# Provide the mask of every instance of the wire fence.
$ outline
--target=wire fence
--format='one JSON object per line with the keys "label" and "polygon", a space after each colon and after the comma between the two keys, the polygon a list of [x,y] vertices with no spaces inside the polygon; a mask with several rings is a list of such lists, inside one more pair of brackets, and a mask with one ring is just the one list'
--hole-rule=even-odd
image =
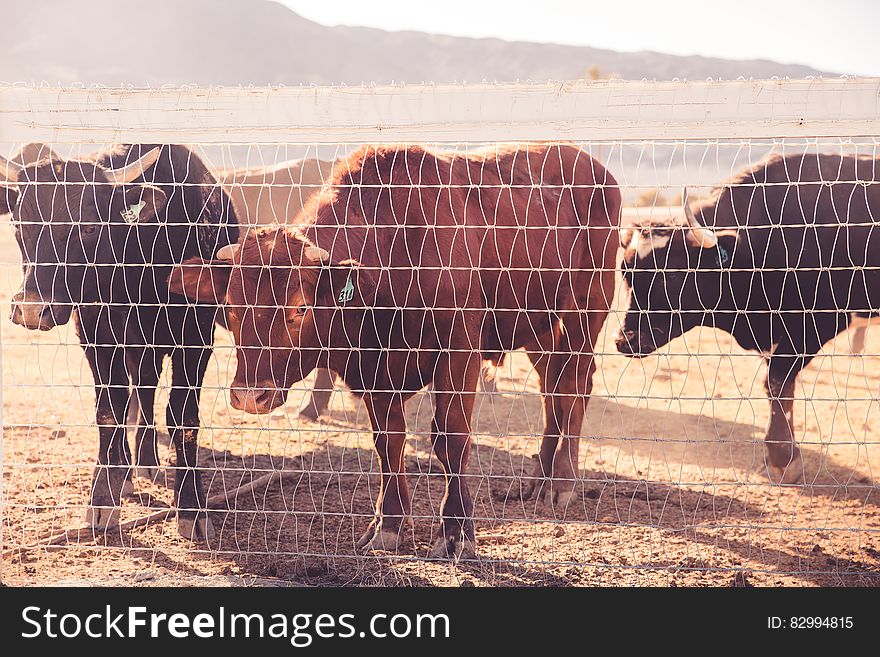
{"label": "wire fence", "polygon": [[268,89],[121,90],[0,87],[0,133],[4,140],[0,296],[10,312],[2,327],[2,544],[4,583],[236,583],[560,585],[875,585],[880,583],[880,501],[872,468],[880,453],[880,381],[874,367],[880,348],[870,327],[880,309],[880,84],[875,80],[831,80]]}

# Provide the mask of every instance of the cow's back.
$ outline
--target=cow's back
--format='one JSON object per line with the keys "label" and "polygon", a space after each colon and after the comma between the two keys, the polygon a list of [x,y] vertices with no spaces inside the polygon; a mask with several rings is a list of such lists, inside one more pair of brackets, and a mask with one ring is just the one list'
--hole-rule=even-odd
{"label": "cow's back", "polygon": [[303,208],[329,179],[334,162],[311,158],[286,162],[269,167],[222,171],[217,175],[231,198],[240,222],[250,225],[267,225],[277,223],[288,223],[299,215]]}
{"label": "cow's back", "polygon": [[[502,351],[520,346],[546,329],[548,312],[593,306],[606,306],[611,302],[617,242],[615,230],[618,225],[621,203],[616,181],[601,165],[577,147],[564,144],[523,144],[501,149],[490,160],[501,184],[479,190],[483,213],[492,229],[480,245],[480,279],[484,304],[491,320],[486,322],[485,349],[488,353]],[[586,293],[599,287],[604,292],[591,298]]]}
{"label": "cow's back", "polygon": [[430,349],[444,336],[458,308],[483,316],[482,351],[493,353],[521,347],[549,329],[553,312],[583,306],[585,293],[599,287],[606,293],[598,303],[607,309],[612,294],[621,195],[612,176],[584,152],[570,145],[514,144],[463,154],[434,153],[417,147],[365,148],[335,168],[332,185],[317,202],[318,225],[312,228],[318,245],[349,244],[354,257],[378,278],[376,307],[390,311],[403,307],[420,333],[407,339]]}
{"label": "cow's back", "polygon": [[768,349],[783,335],[791,333],[793,325],[803,325],[803,311],[817,311],[806,342],[821,344],[845,325],[850,311],[871,311],[880,305],[880,232],[874,224],[880,216],[880,172],[877,159],[847,155],[804,153],[785,156],[775,156],[734,178],[719,190],[716,200],[701,210],[701,219],[712,227],[737,229],[737,245],[730,265],[735,306],[752,311],[742,330],[733,332],[745,347]]}

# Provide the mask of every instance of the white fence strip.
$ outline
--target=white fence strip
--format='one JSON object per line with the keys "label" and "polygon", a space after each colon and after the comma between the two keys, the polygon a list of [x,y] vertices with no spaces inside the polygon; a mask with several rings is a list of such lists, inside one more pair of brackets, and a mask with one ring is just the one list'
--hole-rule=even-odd
{"label": "white fence strip", "polygon": [[840,138],[880,136],[880,78],[844,79],[704,81],[683,84],[679,82],[575,81],[562,83],[348,87],[133,89],[0,87],[0,139],[7,142],[187,142],[204,144],[396,142],[559,140],[734,139],[835,137]]}

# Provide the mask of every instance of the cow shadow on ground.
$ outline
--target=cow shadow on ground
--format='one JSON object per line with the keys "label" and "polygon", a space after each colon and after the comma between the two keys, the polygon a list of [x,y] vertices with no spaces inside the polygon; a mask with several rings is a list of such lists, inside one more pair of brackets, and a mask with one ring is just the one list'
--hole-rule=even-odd
{"label": "cow shadow on ground", "polygon": [[[747,421],[730,421],[708,413],[694,414],[675,409],[671,400],[669,410],[661,410],[596,396],[589,401],[582,431],[581,451],[583,459],[596,461],[608,468],[613,476],[621,468],[636,478],[641,475],[647,479],[668,478],[670,472],[676,472],[680,481],[715,485],[751,483],[762,486],[766,481],[764,426]],[[867,503],[880,505],[875,482],[853,466],[866,464],[865,455],[853,451],[853,459],[862,463],[841,462],[829,452],[828,447],[806,436],[800,442],[805,472],[803,482],[792,487],[805,493],[842,499],[865,499]],[[515,423],[531,423],[532,451],[536,452],[539,444],[543,409],[538,394],[499,392],[492,402],[487,433],[502,434]]]}
{"label": "cow shadow on ground", "polygon": [[[833,554],[823,547],[803,553],[796,543],[755,546],[759,536],[778,535],[775,509],[767,501],[778,489],[749,481],[657,482],[656,477],[627,474],[588,455],[574,500],[564,510],[540,500],[523,500],[519,494],[523,478],[531,474],[532,458],[522,450],[506,447],[495,417],[512,418],[516,415],[495,398],[492,422],[478,416],[468,478],[474,502],[480,558],[473,562],[430,561],[426,557],[438,532],[445,477],[431,454],[422,403],[409,411],[411,433],[406,461],[413,503],[412,523],[405,529],[398,554],[361,554],[354,545],[370,520],[378,486],[378,468],[360,412],[333,413],[319,422],[300,421],[290,434],[310,433],[310,441],[289,449],[249,453],[246,457],[206,447],[200,448],[200,466],[204,469],[208,498],[232,490],[266,472],[284,471],[284,477],[215,506],[211,513],[217,536],[211,546],[197,546],[194,552],[168,521],[162,529],[110,532],[104,540],[128,549],[133,557],[195,576],[201,571],[190,559],[193,552],[255,577],[326,586],[365,585],[400,585],[423,586],[469,582],[494,585],[569,585],[594,583],[586,573],[592,569],[632,571],[637,569],[660,570],[674,580],[681,571],[729,576],[759,551],[761,565],[771,572],[792,573],[815,584],[830,584],[829,570],[855,574],[875,582],[876,567]],[[677,544],[692,542],[726,557],[714,565],[681,558],[663,559],[639,552],[641,546],[666,542]],[[657,456],[657,443],[626,442],[641,458]],[[732,435],[753,436],[755,426],[728,422],[722,429]],[[627,408],[608,408],[613,402],[602,400],[605,407],[593,412],[624,414]],[[526,400],[526,411],[540,417],[540,401]],[[621,532],[627,533],[630,556],[625,559],[620,548]],[[648,410],[646,421],[660,423],[666,414]],[[687,454],[701,453],[688,443]],[[838,485],[836,499],[846,496]]]}

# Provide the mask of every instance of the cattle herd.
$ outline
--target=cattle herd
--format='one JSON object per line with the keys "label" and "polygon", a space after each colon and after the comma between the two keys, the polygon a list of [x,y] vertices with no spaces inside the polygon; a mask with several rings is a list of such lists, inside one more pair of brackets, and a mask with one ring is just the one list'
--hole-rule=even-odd
{"label": "cattle herd", "polygon": [[[770,420],[766,435],[766,474],[774,484],[795,484],[805,476],[793,426],[793,397],[798,374],[827,342],[854,322],[867,320],[880,310],[880,187],[876,160],[867,157],[804,153],[774,156],[722,183],[694,208],[685,196],[681,217],[621,225],[621,187],[605,167],[575,145],[523,143],[448,154],[415,146],[366,146],[333,163],[310,159],[259,170],[212,172],[191,149],[178,145],[121,145],[86,159],[62,159],[48,148],[32,144],[11,160],[0,159],[0,213],[10,213],[22,260],[22,281],[9,318],[27,329],[46,331],[72,320],[94,378],[99,448],[86,521],[99,531],[118,525],[121,497],[132,490],[132,476],[156,477],[159,465],[153,403],[165,356],[172,361],[166,421],[176,456],[174,488],[179,532],[193,541],[212,541],[213,530],[196,461],[200,392],[218,324],[234,336],[237,365],[229,391],[232,406],[249,413],[269,413],[285,403],[289,387],[318,370],[313,396],[301,412],[314,419],[324,411],[336,376],[363,402],[370,418],[381,475],[374,517],[357,545],[364,550],[396,550],[411,506],[405,466],[405,402],[429,385],[434,405],[431,443],[445,474],[441,529],[431,556],[465,558],[475,556],[473,505],[466,478],[474,401],[487,361],[498,365],[511,350],[525,349],[540,378],[545,427],[536,465],[521,493],[565,508],[576,492],[580,434],[595,370],[594,349],[615,296],[615,274],[619,268],[629,305],[614,342],[624,356],[643,357],[698,325],[727,330],[741,347],[766,355]],[[126,427],[134,427],[134,449],[128,443]]]}

